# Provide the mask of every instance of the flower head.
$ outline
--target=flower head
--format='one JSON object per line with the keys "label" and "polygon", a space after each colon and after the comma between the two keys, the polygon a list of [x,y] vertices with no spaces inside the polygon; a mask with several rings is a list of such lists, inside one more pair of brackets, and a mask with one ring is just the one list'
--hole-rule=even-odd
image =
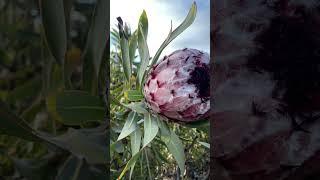
{"label": "flower head", "polygon": [[149,74],[144,85],[144,94],[147,105],[151,110],[172,120],[182,122],[193,122],[202,119],[206,117],[210,108],[210,93],[209,54],[195,49],[184,48],[184,49],[175,51],[170,55],[163,58],[159,63],[152,67],[152,69]]}

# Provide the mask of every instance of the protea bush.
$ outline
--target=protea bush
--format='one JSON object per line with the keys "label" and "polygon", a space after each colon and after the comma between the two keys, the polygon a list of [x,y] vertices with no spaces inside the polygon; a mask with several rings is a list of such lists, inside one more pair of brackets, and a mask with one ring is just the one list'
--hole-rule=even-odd
{"label": "protea bush", "polygon": [[191,122],[199,120],[206,117],[210,108],[210,103],[209,62],[209,54],[198,50],[185,48],[174,52],[168,56],[165,56],[158,64],[154,65],[144,85],[144,96],[148,106],[151,109],[156,113],[160,114],[170,119],[181,122]]}
{"label": "protea bush", "polygon": [[[118,17],[118,29],[112,32],[118,50],[111,53],[110,65],[112,82],[110,88],[110,94],[113,102],[111,106],[112,126],[111,137],[117,137],[111,139],[111,162],[130,160],[124,162],[126,168],[120,168],[113,162],[110,167],[116,172],[123,171],[119,174],[113,173],[119,180],[124,176],[126,171],[130,168],[129,180],[132,176],[136,179],[145,179],[147,175],[151,179],[162,179],[173,173],[179,176],[195,177],[190,175],[194,170],[189,168],[197,167],[207,174],[209,161],[208,150],[209,144],[205,143],[208,139],[208,111],[210,107],[209,78],[209,54],[200,50],[192,49],[192,44],[186,48],[174,51],[169,55],[160,55],[166,46],[193,23],[196,15],[196,4],[193,3],[187,17],[176,29],[168,28],[169,34],[155,54],[150,56],[147,43],[148,29],[148,20],[145,10],[140,17],[138,27],[134,32],[122,18]],[[128,147],[130,153],[117,147]],[[139,170],[147,172],[137,177]],[[186,167],[186,160],[192,164]],[[166,166],[160,165],[165,161],[167,162]],[[139,158],[142,163],[136,163]],[[140,53],[136,56],[136,49]],[[190,147],[187,152],[185,147]],[[131,141],[129,145],[126,140]],[[164,176],[163,172],[167,172]]]}

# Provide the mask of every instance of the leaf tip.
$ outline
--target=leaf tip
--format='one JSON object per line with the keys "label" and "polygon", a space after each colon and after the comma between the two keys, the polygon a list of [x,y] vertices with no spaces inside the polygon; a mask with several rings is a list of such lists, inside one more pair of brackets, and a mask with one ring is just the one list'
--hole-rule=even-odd
{"label": "leaf tip", "polygon": [[144,8],[142,14],[142,15],[146,15],[146,12]]}

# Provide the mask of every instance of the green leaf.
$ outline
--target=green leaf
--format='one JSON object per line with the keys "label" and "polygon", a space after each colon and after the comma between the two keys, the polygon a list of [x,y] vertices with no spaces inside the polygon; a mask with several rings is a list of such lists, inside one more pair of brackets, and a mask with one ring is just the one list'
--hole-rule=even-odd
{"label": "green leaf", "polygon": [[92,128],[88,129],[84,128],[77,130],[70,127],[67,132],[61,135],[55,137],[51,137],[47,136],[45,138],[52,143],[70,152],[75,156],[81,159],[84,158],[88,163],[93,164],[106,164],[108,161],[107,155],[109,146],[108,145],[106,137],[106,126],[104,125],[96,128]]}
{"label": "green leaf", "polygon": [[77,179],[79,172],[79,168],[80,170],[79,164],[80,166],[83,165],[78,162],[81,162],[78,158],[72,155],[70,155],[66,161],[64,163],[59,170],[59,171],[56,177],[56,180],[71,179]]}
{"label": "green leaf", "polygon": [[152,66],[157,63],[158,59],[161,54],[161,53],[167,45],[179,35],[185,30],[194,22],[196,15],[197,11],[197,7],[195,2],[194,2],[191,7],[188,14],[182,23],[173,31],[170,30],[170,32],[168,35],[168,36],[157,51],[154,57],[150,66]]}
{"label": "green leaf", "polygon": [[73,5],[73,1],[75,0],[63,0],[64,4],[64,12],[66,25],[66,29],[67,39],[68,39],[70,31],[70,13]]}
{"label": "green leaf", "polygon": [[145,10],[144,9],[141,15],[140,15],[138,27],[141,26],[142,30],[143,30],[143,34],[146,40],[147,40],[148,30],[148,18]]}
{"label": "green leaf", "polygon": [[[73,6],[73,0],[63,0],[64,4],[64,10],[66,29],[67,46],[67,50],[66,54],[68,54],[68,50],[70,49],[72,43],[69,37],[70,37],[70,16],[71,10]],[[73,71],[71,69],[71,65],[72,67],[70,60],[65,60],[64,67],[64,84],[66,89],[70,89],[72,88],[72,84],[70,79]]]}
{"label": "green leaf", "polygon": [[59,136],[53,137],[47,134],[38,132],[34,130],[24,121],[8,110],[6,106],[0,101],[0,133],[18,137],[26,140],[38,142],[43,142],[47,145],[54,145],[54,147],[69,151],[78,157],[84,157],[89,163],[96,164],[105,164],[107,161],[107,155],[106,157],[108,147],[106,141],[106,127],[102,126],[92,129],[80,129],[82,130],[69,129],[68,132]]}
{"label": "green leaf", "polygon": [[64,59],[67,47],[66,22],[65,24],[64,6],[63,1],[64,0],[54,0],[56,1],[48,0],[40,0],[40,11],[41,13],[43,26],[46,37],[47,43],[52,54],[57,62],[61,65],[64,63]]}
{"label": "green leaf", "polygon": [[143,103],[141,102],[137,102],[133,103],[127,104],[120,103],[127,108],[128,108],[138,113],[143,114],[148,113],[148,111],[143,107]]}
{"label": "green leaf", "polygon": [[200,144],[209,149],[210,149],[210,144],[208,143],[199,141],[199,145]]}
{"label": "green leaf", "polygon": [[163,120],[160,119],[162,118],[157,117],[157,122],[160,129],[161,136],[164,137],[169,137],[170,135],[171,134],[169,129],[166,124]]}
{"label": "green leaf", "polygon": [[74,156],[70,155],[59,170],[56,180],[63,180],[67,179],[76,180],[84,180],[91,179],[100,180],[107,179],[106,173],[101,171],[96,168],[95,167],[93,171],[93,167],[89,165],[82,159],[80,159]]}
{"label": "green leaf", "polygon": [[130,38],[129,43],[129,53],[131,65],[133,63],[135,56],[137,47],[138,39],[138,35],[136,30]]}
{"label": "green leaf", "polygon": [[105,58],[102,62],[102,63],[99,75],[99,81],[98,85],[99,93],[99,97],[103,100],[105,109],[105,113],[104,118],[106,122],[109,117],[110,117],[110,105],[111,107],[110,98],[110,72],[109,61],[106,59]]}
{"label": "green leaf", "polygon": [[133,173],[136,162],[134,162],[132,166],[130,168],[129,180],[133,179],[132,178]]}
{"label": "green leaf", "polygon": [[131,111],[128,116],[120,134],[117,140],[118,141],[126,137],[132,133],[132,132],[136,130],[136,124],[138,120],[138,114],[135,112]]}
{"label": "green leaf", "polygon": [[109,1],[102,0],[98,0],[92,17],[92,21],[90,29],[88,35],[83,57],[84,64],[83,67],[83,87],[85,91],[91,92],[92,95],[96,94],[99,74],[101,62],[106,48],[109,37],[109,16],[110,18],[109,11]]}
{"label": "green leaf", "polygon": [[23,120],[16,115],[8,109],[6,105],[1,101],[0,102],[0,133],[2,134],[6,134],[12,136],[18,137],[26,140],[39,142],[43,141],[42,139],[38,137],[36,132]]}
{"label": "green leaf", "polygon": [[141,15],[140,15],[137,32],[138,40],[138,47],[140,58],[140,63],[138,67],[137,76],[137,83],[138,87],[141,87],[142,86],[142,82],[145,74],[145,71],[149,63],[150,56],[148,47],[147,43],[148,27],[148,20],[147,15],[145,10],[144,9]]}
{"label": "green leaf", "polygon": [[123,26],[123,23],[121,19],[119,17],[118,19],[119,23],[118,24],[119,28],[120,40],[120,44],[122,59],[122,64],[124,71],[125,76],[128,82],[130,81],[130,79],[132,71],[132,65],[130,59],[129,49],[128,34],[126,34],[125,30],[123,29],[127,27],[127,25]]}
{"label": "green leaf", "polygon": [[139,151],[138,153],[131,157],[131,158],[127,163],[125,167],[122,171],[120,175],[117,179],[119,180],[123,177],[127,170],[133,166],[136,162],[140,156],[142,152],[143,151]]}
{"label": "green leaf", "polygon": [[127,97],[129,101],[141,101],[144,97],[142,93],[140,92],[142,91],[134,90],[128,90],[126,93]]}
{"label": "green leaf", "polygon": [[141,23],[138,27],[138,48],[141,61],[138,72],[137,76],[138,80],[138,83],[141,87],[143,79],[148,65],[149,65],[149,57],[150,59],[149,51],[146,39],[144,35],[142,26]]}
{"label": "green leaf", "polygon": [[[137,127],[135,131],[133,133],[132,132],[130,136],[131,142],[131,151],[132,155],[134,155],[138,153],[140,149],[141,143],[141,139],[142,135],[140,130],[141,129]],[[129,178],[130,179],[131,179],[135,165],[135,161],[131,167]]]}
{"label": "green leaf", "polygon": [[[84,56],[87,57],[84,59],[93,63],[96,77],[98,77],[101,63],[104,51],[106,47],[108,38],[109,36],[109,27],[108,29],[109,23],[109,10],[108,12],[109,6],[109,1],[103,0],[98,0],[96,5],[92,19],[92,21],[88,35],[87,40]],[[86,68],[88,67],[83,67]]]}
{"label": "green leaf", "polygon": [[143,147],[147,146],[150,142],[154,139],[158,132],[158,126],[156,118],[151,115],[150,113],[146,113],[144,116],[144,132]]}
{"label": "green leaf", "polygon": [[141,138],[142,136],[140,128],[137,127],[135,131],[133,133],[132,132],[130,136],[131,144],[131,153],[134,155],[139,152],[141,144]]}
{"label": "green leaf", "polygon": [[173,156],[177,162],[178,165],[180,169],[182,174],[184,173],[185,169],[185,158],[184,147],[181,141],[178,136],[173,132],[175,131],[170,130],[170,137],[169,137],[166,136],[162,137],[165,143],[166,144],[169,151]]}
{"label": "green leaf", "polygon": [[103,121],[106,111],[103,102],[99,97],[93,96],[86,92],[82,91],[65,91],[57,94],[56,105],[56,110],[63,124],[70,125],[80,125],[86,122],[91,121]]}
{"label": "green leaf", "polygon": [[25,178],[28,179],[37,180],[50,179],[54,179],[56,175],[57,171],[55,167],[51,165],[50,166],[50,162],[54,161],[54,158],[57,158],[53,153],[52,154],[48,154],[43,157],[39,159],[20,159],[13,157],[11,157],[15,167],[19,173],[21,175]]}

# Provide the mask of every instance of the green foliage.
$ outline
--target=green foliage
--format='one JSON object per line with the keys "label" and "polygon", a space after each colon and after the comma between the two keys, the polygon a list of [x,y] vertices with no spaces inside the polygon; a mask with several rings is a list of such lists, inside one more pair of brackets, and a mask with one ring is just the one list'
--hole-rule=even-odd
{"label": "green foliage", "polygon": [[125,96],[129,99],[128,100],[133,102],[136,101],[141,101],[144,97],[141,91],[135,90],[129,90],[125,92]]}
{"label": "green foliage", "polygon": [[61,120],[63,124],[68,125],[75,125],[80,126],[89,121],[102,121],[106,110],[105,110],[102,99],[96,96],[93,96],[86,92],[82,91],[66,91],[57,94],[56,99],[56,104],[55,102],[57,114],[60,116],[59,120]]}
{"label": "green foliage", "polygon": [[137,125],[138,115],[136,112],[132,111],[131,111],[128,116],[126,121],[119,136],[117,140],[119,141],[120,140],[126,137],[136,130],[137,129]]}
{"label": "green foliage", "polygon": [[[109,150],[106,114],[107,110],[106,106],[105,89],[106,82],[104,80],[109,67],[105,52],[109,34],[107,28],[109,24],[109,1],[98,0],[94,7],[85,10],[75,0],[41,1],[5,1],[6,4],[0,13],[0,36],[8,38],[0,45],[0,96],[0,176],[6,179],[108,179],[108,156]],[[77,5],[77,11],[90,23],[82,24],[81,29],[74,26],[75,19],[71,19],[70,13]],[[34,17],[29,15],[32,10],[39,7],[41,13]],[[76,30],[79,35],[75,38],[70,35],[71,29]],[[34,23],[41,17],[41,25]],[[26,14],[20,17],[21,13]],[[101,38],[104,34],[106,38]]]}
{"label": "green foliage", "polygon": [[64,62],[64,58],[67,48],[66,21],[65,23],[64,5],[63,0],[52,1],[50,0],[40,0],[40,9],[43,21],[43,26],[45,33],[47,42],[50,50],[55,59],[59,64],[63,64]]}
{"label": "green foliage", "polygon": [[41,139],[36,135],[34,131],[28,124],[13,113],[8,109],[4,103],[0,101],[0,113],[1,121],[0,132],[3,134],[5,134],[18,137],[21,138],[32,141],[41,141]]}
{"label": "green foliage", "polygon": [[151,66],[157,63],[158,59],[160,56],[165,47],[173,40],[178,36],[194,22],[196,16],[197,10],[197,8],[195,2],[194,2],[191,7],[187,16],[184,20],[176,29],[172,31],[172,24],[170,30],[170,31],[167,38],[165,40],[157,51],[152,61]]}
{"label": "green foliage", "polygon": [[144,135],[143,144],[143,148],[147,146],[155,137],[157,135],[158,131],[159,130],[158,125],[156,121],[156,118],[151,115],[151,113],[145,113],[144,116]]}
{"label": "green foliage", "polygon": [[94,95],[96,92],[100,69],[102,64],[103,57],[109,36],[108,32],[109,20],[109,13],[108,9],[110,4],[109,1],[103,0],[98,0],[96,7],[94,11],[94,15],[92,17],[92,23],[90,29],[88,33],[86,45],[84,52],[83,59],[84,63],[83,70],[83,87],[85,91],[92,92]]}
{"label": "green foliage", "polygon": [[[208,121],[202,121],[202,123],[194,124],[188,127],[172,123],[168,123],[166,119],[152,112],[146,107],[142,90],[142,86],[151,66],[156,63],[163,49],[174,39],[192,24],[196,15],[196,4],[193,3],[187,16],[180,26],[169,34],[151,61],[147,43],[148,27],[148,20],[146,11],[143,11],[139,18],[138,27],[132,34],[127,24],[118,16],[118,29],[114,29],[110,32],[112,41],[113,42],[110,54],[111,86],[110,85],[111,107],[111,170],[112,174],[111,179],[121,179],[125,177],[129,179],[151,179],[169,177],[173,174],[179,173],[178,176],[191,177],[186,169],[190,170],[194,167],[185,165],[187,161],[194,161],[196,167],[204,166],[202,161],[209,161],[209,149],[196,142],[200,141],[206,146],[204,142],[208,141]],[[207,172],[207,167],[203,167],[202,172]],[[137,49],[139,53],[138,57],[134,56]],[[164,170],[168,174],[162,174]],[[174,171],[179,168],[181,171]],[[189,151],[189,149],[194,149],[194,151]],[[207,159],[203,158],[206,154]]]}
{"label": "green foliage", "polygon": [[148,25],[148,21],[147,16],[145,11],[144,10],[142,14],[140,17],[138,29],[138,47],[140,59],[140,63],[139,70],[137,75],[138,81],[138,85],[141,86],[142,86],[142,82],[148,65],[149,65],[149,59],[150,57],[147,43]]}

